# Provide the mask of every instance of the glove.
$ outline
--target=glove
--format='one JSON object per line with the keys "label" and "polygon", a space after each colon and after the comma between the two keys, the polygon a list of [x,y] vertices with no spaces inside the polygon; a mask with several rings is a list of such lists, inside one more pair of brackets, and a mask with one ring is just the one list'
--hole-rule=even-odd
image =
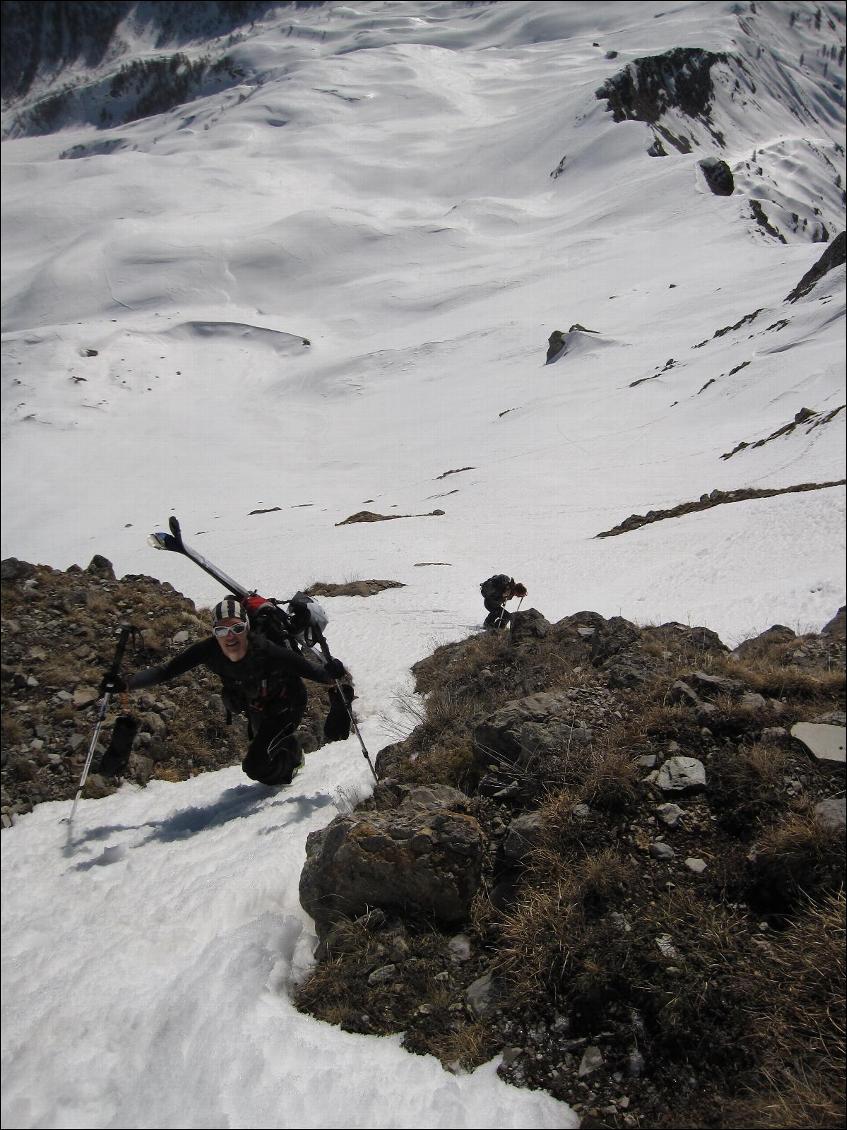
{"label": "glove", "polygon": [[522,583],[516,582],[513,587],[513,591],[515,596],[521,597],[525,597],[527,594],[527,589]]}
{"label": "glove", "polygon": [[101,698],[107,694],[112,695],[126,691],[127,687],[125,680],[118,674],[107,673],[102,680],[99,689],[99,695]]}
{"label": "glove", "polygon": [[334,679],[341,679],[345,674],[345,668],[343,663],[339,660],[333,657],[327,660],[325,667],[326,672]]}
{"label": "glove", "polygon": [[353,688],[350,684],[345,684],[340,687],[341,693],[336,690],[330,691],[330,709],[324,724],[324,736],[327,742],[344,740],[350,736],[351,722],[348,705],[355,696]]}

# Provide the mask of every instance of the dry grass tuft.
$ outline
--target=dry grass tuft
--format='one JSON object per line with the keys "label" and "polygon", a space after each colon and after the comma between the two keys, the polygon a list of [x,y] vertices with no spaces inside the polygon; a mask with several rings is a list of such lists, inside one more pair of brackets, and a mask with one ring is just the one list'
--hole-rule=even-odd
{"label": "dry grass tuft", "polygon": [[749,1083],[749,1093],[732,1104],[727,1112],[727,1124],[761,1129],[780,1126],[812,1130],[845,1125],[845,1031],[847,1016],[845,1005],[845,898],[843,889],[815,903],[807,903],[799,917],[771,943],[767,961],[759,971],[757,999],[750,1009],[750,1029],[756,1042],[757,1074]]}
{"label": "dry grass tuft", "polygon": [[748,858],[747,896],[751,904],[763,913],[788,914],[806,898],[818,898],[840,889],[844,880],[844,832],[822,825],[813,812],[789,814],[769,828],[760,836]]}
{"label": "dry grass tuft", "polygon": [[639,774],[631,755],[625,750],[614,747],[593,750],[586,759],[585,771],[578,787],[580,799],[603,812],[622,812],[632,808],[637,798],[637,789]]}

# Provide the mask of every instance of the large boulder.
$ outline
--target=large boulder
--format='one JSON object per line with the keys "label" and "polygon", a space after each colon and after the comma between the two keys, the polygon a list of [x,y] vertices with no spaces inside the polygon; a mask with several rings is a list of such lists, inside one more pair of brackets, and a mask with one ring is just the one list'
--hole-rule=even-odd
{"label": "large boulder", "polygon": [[551,334],[548,340],[548,348],[546,358],[546,363],[549,363],[558,357],[565,347],[566,342],[564,333],[560,330],[554,330]]}
{"label": "large boulder", "polygon": [[24,580],[33,576],[36,572],[36,567],[32,564],[12,557],[1,560],[0,565],[0,577],[4,581],[11,581]]}
{"label": "large boulder", "polygon": [[732,172],[727,163],[719,158],[713,156],[699,160],[699,165],[708,186],[713,194],[721,196],[731,196],[734,191],[734,180]]}
{"label": "large boulder", "polygon": [[337,816],[326,828],[308,835],[305,862],[300,881],[300,902],[313,918],[320,937],[340,918],[360,916],[372,908],[424,917],[452,927],[468,919],[471,901],[479,885],[486,840],[478,821],[466,811],[467,797],[447,786],[409,788],[399,804],[386,810]]}
{"label": "large boulder", "polygon": [[629,648],[641,636],[641,631],[632,623],[619,616],[608,619],[591,638],[591,661],[596,666],[602,665],[605,661]]}
{"label": "large boulder", "polygon": [[548,634],[551,626],[541,612],[534,608],[513,613],[510,624],[511,630],[511,638],[513,643],[519,643],[524,640],[533,640],[542,638]]}
{"label": "large boulder", "polygon": [[845,764],[845,753],[847,729],[841,726],[801,722],[795,724],[791,729],[791,735],[802,744],[816,759],[831,762]]}
{"label": "large boulder", "polygon": [[116,580],[112,563],[106,558],[99,554],[95,554],[84,572],[110,580]]}
{"label": "large boulder", "polygon": [[533,764],[587,744],[591,739],[591,731],[575,720],[573,701],[567,693],[542,692],[509,702],[479,723],[473,730],[474,754],[480,764],[487,765],[493,761],[527,769]]}
{"label": "large boulder", "polygon": [[663,792],[680,794],[700,791],[706,787],[706,768],[700,760],[692,757],[679,755],[670,758],[663,764],[658,773],[656,783]]}

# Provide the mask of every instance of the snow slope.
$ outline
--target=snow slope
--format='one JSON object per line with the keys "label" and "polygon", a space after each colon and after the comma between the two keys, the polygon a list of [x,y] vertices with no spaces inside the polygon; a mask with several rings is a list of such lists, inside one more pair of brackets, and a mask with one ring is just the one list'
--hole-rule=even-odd
{"label": "snow slope", "polygon": [[[282,598],[315,580],[389,577],[406,585],[371,598],[331,600],[330,642],[356,675],[363,734],[373,752],[386,742],[414,660],[480,625],[479,580],[502,569],[525,581],[532,604],[553,620],[582,608],[636,620],[706,624],[731,644],[777,622],[819,629],[845,601],[843,487],[734,503],[601,540],[594,538],[632,513],[671,507],[711,491],[840,480],[844,472],[844,413],[721,458],[782,428],[804,407],[826,417],[844,404],[844,266],[795,304],[784,298],[824,250],[814,237],[844,229],[844,14],[842,4],[617,3],[410,3],[278,8],[227,47],[243,77],[166,113],[98,130],[72,101],[60,132],[18,137],[15,116],[60,85],[90,80],[80,67],[47,77],[3,116],[3,555],[65,567],[104,553],[121,573],[154,573],[203,604],[220,598],[216,583],[180,558],[152,554],[145,536],[178,514],[187,540],[248,586]],[[312,929],[295,896],[306,833],[334,816],[343,789],[368,789],[368,772],[354,742],[312,757],[297,792],[272,797],[245,784],[238,770],[81,804],[72,839],[48,805],[5,832],[4,1085],[10,1126],[532,1126],[565,1125],[569,1114],[541,1096],[508,1094],[487,1070],[457,1080],[385,1042],[358,1040],[297,1017],[283,991],[307,960]],[[670,113],[668,128],[690,132],[692,152],[649,157],[650,126],[614,120],[594,92],[625,65],[681,45],[727,54],[716,73],[711,130]],[[737,177],[732,197],[712,196],[697,164],[706,155],[725,158]],[[138,23],[124,27],[125,59],[164,51]],[[549,334],[579,324],[568,351],[545,366]],[[336,526],[358,509],[425,517]],[[756,199],[786,241],[767,234],[752,215]],[[208,43],[180,47],[199,58]]]}

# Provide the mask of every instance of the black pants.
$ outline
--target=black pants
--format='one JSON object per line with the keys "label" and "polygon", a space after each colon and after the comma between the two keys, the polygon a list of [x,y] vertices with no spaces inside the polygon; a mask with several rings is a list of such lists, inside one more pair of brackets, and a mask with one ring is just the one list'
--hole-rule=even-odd
{"label": "black pants", "polygon": [[482,625],[486,628],[503,628],[507,627],[511,619],[511,615],[505,608],[501,598],[493,596],[484,599],[484,606],[490,612]]}
{"label": "black pants", "polygon": [[267,785],[290,784],[296,769],[302,764],[303,758],[301,748],[295,731],[302,718],[303,710],[289,710],[272,713],[250,711],[249,718],[253,736],[246,756],[242,762],[242,768],[248,777]]}

